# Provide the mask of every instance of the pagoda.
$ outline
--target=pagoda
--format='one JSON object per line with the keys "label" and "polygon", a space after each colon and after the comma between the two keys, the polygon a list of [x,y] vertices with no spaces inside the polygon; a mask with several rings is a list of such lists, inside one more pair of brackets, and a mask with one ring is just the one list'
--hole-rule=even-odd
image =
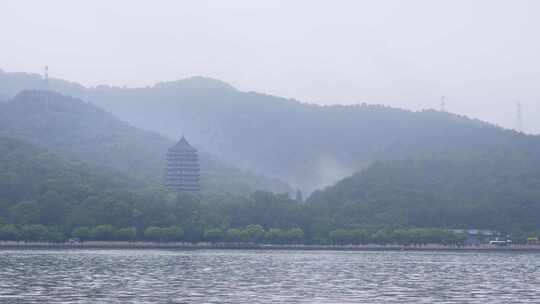
{"label": "pagoda", "polygon": [[165,185],[170,191],[181,192],[198,193],[200,190],[200,170],[197,150],[189,144],[182,134],[182,137],[175,145],[168,149],[166,161],[165,178]]}

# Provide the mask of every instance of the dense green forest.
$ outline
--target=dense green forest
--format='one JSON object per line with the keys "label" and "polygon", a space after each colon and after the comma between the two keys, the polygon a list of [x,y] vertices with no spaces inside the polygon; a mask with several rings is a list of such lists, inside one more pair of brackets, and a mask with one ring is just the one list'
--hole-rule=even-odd
{"label": "dense green forest", "polygon": [[[375,105],[320,106],[253,92],[242,92],[219,80],[197,77],[178,81],[161,83],[153,86],[140,88],[124,88],[104,86],[86,88],[80,85],[56,79],[50,79],[50,87],[57,91],[81,98],[109,111],[121,119],[145,130],[150,130],[172,137],[179,137],[178,132],[185,132],[195,145],[238,167],[282,179],[305,193],[327,186],[368,166],[376,160],[389,160],[424,157],[466,157],[482,154],[489,150],[512,147],[522,136],[483,122],[447,113],[432,111],[415,112]],[[13,96],[25,88],[42,88],[45,84],[40,76],[20,73],[0,73],[0,95]]]}
{"label": "dense green forest", "polygon": [[[291,200],[284,194],[279,196],[269,193],[257,192],[250,198],[225,194],[203,201],[198,197],[169,193],[159,187],[150,187],[133,178],[79,162],[69,161],[21,140],[8,137],[0,137],[0,239],[9,240],[61,240],[70,235],[81,237],[85,227],[92,231],[92,238],[106,240],[119,238],[123,239],[131,232],[135,231],[138,238],[152,238],[152,229],[159,227],[157,235],[174,231],[182,236],[183,241],[195,241],[202,240],[207,230],[244,226],[257,221],[258,211],[252,204],[260,200],[259,204],[269,204],[268,208],[286,212],[299,206],[296,202]],[[290,225],[295,222],[284,218],[280,220],[275,217],[275,224]],[[110,235],[113,230],[115,236]]]}
{"label": "dense green forest", "polygon": [[248,197],[228,194],[200,197],[170,193],[159,187],[149,187],[134,179],[82,163],[65,160],[44,150],[14,138],[0,137],[0,239],[32,241],[43,240],[62,241],[71,236],[86,240],[205,241],[258,242],[283,243],[319,243],[416,242],[440,241],[448,243],[460,241],[459,237],[441,230],[427,229],[394,230],[376,226],[348,231],[329,226],[317,226],[317,221],[308,215],[310,207],[303,202],[292,199],[286,194],[275,194],[268,192],[256,192]]}
{"label": "dense green forest", "polygon": [[516,231],[530,231],[540,229],[540,156],[536,152],[539,144],[535,141],[531,143],[529,152],[514,152],[489,154],[481,158],[442,161],[438,159],[392,161],[379,163],[322,191],[318,191],[309,198],[308,203],[321,216],[346,227],[359,223],[398,226],[462,228],[480,227],[509,232]]}
{"label": "dense green forest", "polygon": [[[168,148],[173,145],[173,141],[154,133],[137,129],[89,103],[55,93],[43,91],[23,91],[8,102],[0,105],[0,134],[16,137],[45,148],[54,153],[72,160],[83,161],[105,168],[117,170],[121,174],[126,174],[150,184],[161,184],[162,180],[165,154]],[[288,185],[278,180],[242,171],[225,164],[207,153],[201,152],[201,163],[203,188],[208,191],[227,192],[246,195],[257,190],[265,190],[279,192],[293,192]]]}
{"label": "dense green forest", "polygon": [[[463,236],[441,228],[493,228],[511,234],[518,241],[540,229],[538,223],[540,188],[539,166],[522,165],[517,167],[505,158],[470,162],[409,161],[378,163],[362,172],[312,196],[305,202],[292,199],[286,194],[275,194],[268,192],[256,192],[248,197],[228,194],[215,194],[202,197],[170,193],[159,187],[150,187],[135,179],[81,163],[66,160],[18,139],[0,137],[0,240],[47,240],[60,241],[70,237],[91,240],[208,241],[335,244],[397,243],[404,244],[444,243],[453,244],[463,241]],[[494,174],[492,161],[502,165]],[[509,173],[508,168],[519,169],[519,173]],[[528,156],[538,162],[537,154]]]}

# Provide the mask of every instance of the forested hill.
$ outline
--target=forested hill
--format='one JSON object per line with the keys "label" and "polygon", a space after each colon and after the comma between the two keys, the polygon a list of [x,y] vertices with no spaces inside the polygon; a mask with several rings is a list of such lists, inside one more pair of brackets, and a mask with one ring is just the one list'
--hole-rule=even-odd
{"label": "forested hill", "polygon": [[480,156],[459,159],[432,159],[379,162],[362,171],[322,191],[315,192],[307,201],[312,213],[329,220],[333,223],[345,226],[367,225],[431,227],[460,228],[490,228],[515,233],[515,230],[531,231],[540,229],[540,152],[540,142],[537,137],[530,136],[521,138],[514,149],[488,152]]}
{"label": "forested hill", "polygon": [[[0,224],[9,221],[16,223],[40,223],[50,225],[64,224],[68,219],[69,213],[74,212],[77,205],[87,199],[105,194],[110,191],[121,191],[126,188],[134,191],[141,188],[141,184],[123,175],[113,174],[109,171],[99,170],[91,166],[81,163],[67,161],[38,147],[15,138],[0,136]],[[73,213],[73,217],[77,215]]]}
{"label": "forested hill", "polygon": [[[122,174],[126,174],[148,184],[160,184],[162,180],[165,154],[168,148],[173,145],[173,141],[154,133],[140,130],[118,119],[111,114],[87,102],[47,91],[23,91],[7,103],[0,104],[0,134],[16,137],[46,149],[63,157],[77,161],[83,161]],[[202,152],[201,159],[203,187],[207,191],[228,192],[247,195],[258,189],[280,192],[291,192],[290,188],[284,183],[244,172],[225,165]]]}
{"label": "forested hill", "polygon": [[[90,88],[54,79],[49,82],[52,89],[74,95],[106,109],[122,119],[136,126],[172,137],[177,135],[180,130],[190,135],[192,143],[239,167],[281,178],[293,185],[309,191],[331,184],[367,166],[377,160],[386,160],[428,157],[458,158],[481,154],[487,151],[510,148],[522,135],[486,123],[447,113],[432,111],[414,112],[374,105],[332,106],[319,106],[263,94],[240,91],[221,81],[199,77],[159,84],[151,87],[137,88],[123,88],[103,86]],[[44,81],[37,75],[9,73],[0,73],[0,93],[9,96],[26,87],[44,87]]]}

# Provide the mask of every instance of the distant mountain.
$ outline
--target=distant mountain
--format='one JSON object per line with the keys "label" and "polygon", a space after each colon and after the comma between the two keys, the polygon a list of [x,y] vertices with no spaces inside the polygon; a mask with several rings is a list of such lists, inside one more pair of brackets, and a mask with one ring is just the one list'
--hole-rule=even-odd
{"label": "distant mountain", "polygon": [[[18,138],[74,161],[83,161],[109,170],[113,170],[149,184],[162,184],[165,153],[174,142],[158,134],[141,130],[119,120],[111,114],[91,104],[77,99],[46,91],[23,91],[6,103],[0,105],[0,134]],[[225,164],[205,153],[201,153],[201,161],[203,190],[215,192],[229,192],[246,195],[260,189],[278,192],[292,192],[290,188],[280,181],[241,171]]]}
{"label": "distant mountain", "polygon": [[[379,160],[393,160],[430,157],[457,158],[481,155],[488,151],[511,148],[515,141],[524,136],[477,120],[432,110],[415,112],[374,105],[320,106],[253,92],[242,92],[221,81],[198,77],[178,81],[161,83],[151,87],[137,88],[123,88],[103,86],[88,88],[68,82],[52,79],[49,84],[52,89],[79,97],[103,108],[135,126],[176,138],[180,132],[186,132],[195,145],[240,168],[282,179],[294,186],[308,192],[329,185]],[[10,96],[26,87],[43,87],[44,81],[36,75],[0,73],[0,93]]]}
{"label": "distant mountain", "polygon": [[[166,82],[162,82],[155,85],[154,88],[167,89],[194,90],[225,90],[236,91],[236,88],[227,83],[220,80],[215,79],[206,77],[199,76],[195,76],[182,80]],[[107,86],[101,86],[101,88],[107,88]]]}
{"label": "distant mountain", "polygon": [[524,231],[540,230],[540,142],[536,137],[530,136],[521,138],[513,149],[487,152],[480,156],[473,155],[459,159],[428,159],[379,162],[362,171],[312,195],[307,202],[312,214],[343,227],[366,225],[405,227],[488,228],[509,232],[517,230]]}
{"label": "distant mountain", "polygon": [[[2,95],[8,99],[12,98],[22,91],[27,90],[46,90],[53,87],[58,91],[74,96],[78,96],[87,89],[86,88],[78,84],[64,80],[50,79],[48,84],[46,84],[43,77],[37,74],[19,73],[8,73],[0,69],[0,95]],[[69,94],[70,92],[74,94]]]}

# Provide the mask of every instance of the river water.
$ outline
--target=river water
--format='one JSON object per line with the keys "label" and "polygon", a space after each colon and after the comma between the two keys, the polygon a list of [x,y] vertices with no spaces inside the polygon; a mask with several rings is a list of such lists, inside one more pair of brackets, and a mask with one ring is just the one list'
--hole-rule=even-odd
{"label": "river water", "polygon": [[493,252],[371,252],[199,250],[190,251],[158,250],[0,250],[0,303],[484,303],[540,303],[540,253]]}

